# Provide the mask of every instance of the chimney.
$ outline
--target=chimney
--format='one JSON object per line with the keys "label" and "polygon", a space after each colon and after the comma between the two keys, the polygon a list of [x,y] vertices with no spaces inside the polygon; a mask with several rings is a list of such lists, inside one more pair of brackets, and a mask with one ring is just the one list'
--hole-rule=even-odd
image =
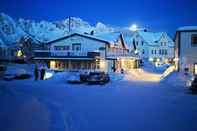
{"label": "chimney", "polygon": [[94,31],[93,29],[90,33],[90,35],[94,35]]}

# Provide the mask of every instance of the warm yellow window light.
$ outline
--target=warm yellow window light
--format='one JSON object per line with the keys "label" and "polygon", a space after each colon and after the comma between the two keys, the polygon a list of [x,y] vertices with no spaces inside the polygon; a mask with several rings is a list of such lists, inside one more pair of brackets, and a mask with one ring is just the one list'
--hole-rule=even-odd
{"label": "warm yellow window light", "polygon": [[23,55],[22,50],[18,50],[17,53],[17,57],[22,57]]}
{"label": "warm yellow window light", "polygon": [[56,66],[56,62],[54,61],[50,61],[50,68],[54,69]]}
{"label": "warm yellow window light", "polygon": [[194,73],[197,74],[197,64],[195,64],[194,69]]}

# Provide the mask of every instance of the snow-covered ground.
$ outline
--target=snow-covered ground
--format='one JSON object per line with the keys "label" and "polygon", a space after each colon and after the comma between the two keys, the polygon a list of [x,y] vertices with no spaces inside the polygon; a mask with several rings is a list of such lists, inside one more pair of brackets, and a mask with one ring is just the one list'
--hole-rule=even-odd
{"label": "snow-covered ground", "polygon": [[[197,117],[197,95],[191,94],[185,86],[185,82],[189,78],[181,73],[174,72],[161,81],[148,81],[137,79],[137,74],[140,69],[124,75],[116,74],[111,74],[112,80],[111,82],[103,86],[97,85],[92,85],[90,86],[86,84],[72,85],[66,83],[66,79],[69,75],[69,73],[58,73],[54,75],[54,77],[44,81],[34,81],[33,78],[26,80],[18,80],[9,82],[0,80],[0,130],[3,131],[79,131],[142,131],[196,131],[197,127],[196,123]],[[149,77],[154,74],[151,70],[145,71],[146,66],[141,69],[140,75]]]}

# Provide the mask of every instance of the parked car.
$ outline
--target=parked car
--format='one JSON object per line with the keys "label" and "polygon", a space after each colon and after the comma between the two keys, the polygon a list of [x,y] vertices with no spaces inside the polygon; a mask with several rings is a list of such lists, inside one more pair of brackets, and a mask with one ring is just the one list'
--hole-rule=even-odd
{"label": "parked car", "polygon": [[7,69],[5,65],[0,65],[0,78],[2,78],[6,70]]}
{"label": "parked car", "polygon": [[80,75],[80,80],[83,82],[87,82],[87,80],[89,76],[89,72],[87,71],[83,71],[85,72],[81,72]]}
{"label": "parked car", "polygon": [[104,84],[109,82],[110,80],[110,79],[109,75],[104,72],[90,72],[88,77],[87,80],[88,84]]}
{"label": "parked car", "polygon": [[187,83],[188,88],[193,91],[197,91],[197,75],[196,75],[192,77]]}
{"label": "parked car", "polygon": [[31,77],[30,73],[29,73],[25,70],[23,69],[21,69],[17,71],[15,79],[19,80],[28,79]]}
{"label": "parked car", "polygon": [[14,72],[8,72],[4,75],[3,79],[7,81],[17,80],[21,80],[28,79],[31,77],[30,73],[29,73],[26,71],[22,69],[18,70],[17,71],[13,73]]}
{"label": "parked car", "polygon": [[3,80],[7,81],[11,81],[15,79],[16,77],[16,75],[14,74],[5,74],[3,78]]}
{"label": "parked car", "polygon": [[68,83],[73,84],[79,84],[83,82],[80,80],[80,75],[77,73],[73,73],[75,74],[71,74],[67,80]]}

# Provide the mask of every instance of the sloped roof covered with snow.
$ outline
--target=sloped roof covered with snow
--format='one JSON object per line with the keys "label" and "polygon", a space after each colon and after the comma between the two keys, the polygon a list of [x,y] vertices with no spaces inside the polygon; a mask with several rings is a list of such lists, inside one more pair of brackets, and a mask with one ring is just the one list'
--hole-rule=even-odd
{"label": "sloped roof covered with snow", "polygon": [[127,47],[127,48],[132,49],[134,49],[133,41],[132,41],[131,37],[127,36],[124,36],[123,38]]}
{"label": "sloped roof covered with snow", "polygon": [[120,33],[100,33],[92,35],[88,34],[83,34],[76,32],[78,33],[73,33],[64,37],[57,39],[53,41],[49,42],[49,44],[54,42],[68,38],[72,36],[77,35],[92,39],[101,41],[106,43],[111,44],[118,40],[119,36],[120,38]]}
{"label": "sloped roof covered with snow", "polygon": [[186,31],[197,30],[197,26],[185,26],[178,28],[177,31]]}
{"label": "sloped roof covered with snow", "polygon": [[138,33],[144,40],[145,41],[149,43],[151,45],[157,45],[159,40],[164,36],[162,35],[165,35],[167,39],[170,46],[171,46],[175,45],[173,44],[173,40],[166,34],[168,33],[162,32],[149,32],[139,31]]}
{"label": "sloped roof covered with snow", "polygon": [[116,32],[112,32],[110,33],[97,33],[93,35],[88,35],[88,36],[96,38],[102,40],[110,42],[108,43],[112,43],[116,42],[119,38],[121,34],[122,33]]}
{"label": "sloped roof covered with snow", "polygon": [[163,34],[163,32],[153,33],[154,32],[149,32],[139,31],[138,33],[146,42],[151,43],[156,43],[154,42],[159,41]]}

